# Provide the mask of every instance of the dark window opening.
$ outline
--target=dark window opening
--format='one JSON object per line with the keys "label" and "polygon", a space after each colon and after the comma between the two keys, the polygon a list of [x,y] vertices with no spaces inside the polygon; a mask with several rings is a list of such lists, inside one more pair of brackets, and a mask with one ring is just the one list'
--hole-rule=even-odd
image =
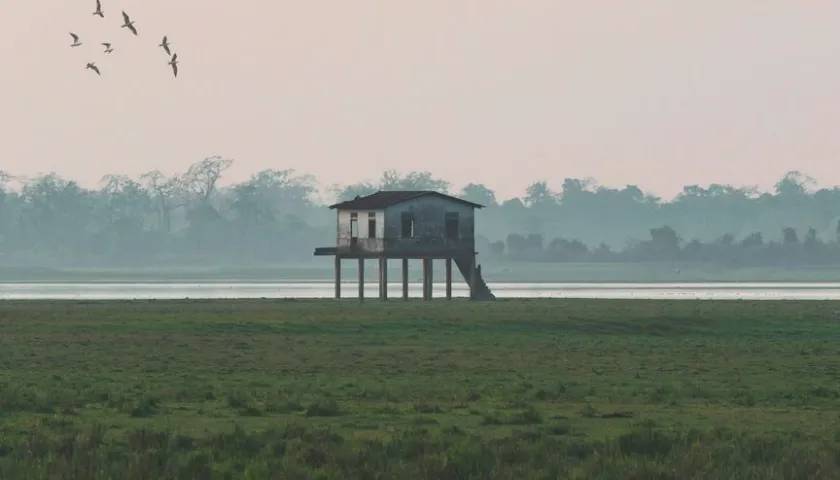
{"label": "dark window opening", "polygon": [[447,239],[453,240],[457,240],[459,237],[459,214],[456,212],[448,212],[445,217],[445,221],[446,233]]}
{"label": "dark window opening", "polygon": [[376,231],[376,216],[375,212],[370,212],[368,216],[368,238],[377,238]]}
{"label": "dark window opening", "polygon": [[414,238],[415,234],[415,222],[413,214],[409,212],[403,212],[401,216],[401,234],[402,238]]}
{"label": "dark window opening", "polygon": [[352,240],[356,240],[359,236],[358,219],[358,213],[352,212],[350,220],[350,235]]}

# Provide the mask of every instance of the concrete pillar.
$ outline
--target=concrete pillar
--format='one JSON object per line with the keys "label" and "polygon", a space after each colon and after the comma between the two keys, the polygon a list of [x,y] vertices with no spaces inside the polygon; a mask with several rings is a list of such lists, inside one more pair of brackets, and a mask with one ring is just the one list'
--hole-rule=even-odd
{"label": "concrete pillar", "polygon": [[433,298],[433,294],[432,290],[433,286],[433,260],[430,258],[423,258],[424,296],[423,298],[426,300],[430,300]]}
{"label": "concrete pillar", "polygon": [[422,299],[426,301],[427,295],[427,278],[428,274],[427,269],[427,264],[425,259],[421,259],[422,281]]}
{"label": "concrete pillar", "polygon": [[402,258],[402,295],[404,300],[407,300],[409,298],[408,281],[408,273],[409,263],[407,258]]}
{"label": "concrete pillar", "polygon": [[452,258],[447,258],[445,262],[446,270],[446,280],[445,278],[446,286],[446,296],[447,300],[452,300]]}
{"label": "concrete pillar", "polygon": [[335,257],[335,298],[340,300],[341,296],[341,257],[337,255]]}
{"label": "concrete pillar", "polygon": [[388,294],[387,288],[388,284],[387,257],[379,257],[379,296],[380,300],[387,300]]}
{"label": "concrete pillar", "polygon": [[364,301],[364,276],[365,258],[359,258],[358,263],[359,263],[358,270],[358,297],[360,301]]}
{"label": "concrete pillar", "polygon": [[427,277],[427,265],[425,259],[421,259],[421,267],[422,283],[421,281],[422,289],[422,293],[421,298],[425,301],[427,294],[427,285],[426,281]]}

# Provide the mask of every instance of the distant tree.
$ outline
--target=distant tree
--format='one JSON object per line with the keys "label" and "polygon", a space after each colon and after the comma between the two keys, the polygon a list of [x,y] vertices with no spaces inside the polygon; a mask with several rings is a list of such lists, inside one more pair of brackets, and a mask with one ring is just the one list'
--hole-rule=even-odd
{"label": "distant tree", "polygon": [[578,240],[568,240],[561,238],[556,238],[550,242],[546,249],[546,254],[551,260],[560,261],[582,261],[588,256],[589,250],[585,244]]}
{"label": "distant tree", "polygon": [[525,204],[531,207],[537,207],[553,205],[557,203],[556,196],[548,186],[547,182],[543,181],[537,181],[526,188]]}
{"label": "distant tree", "polygon": [[25,181],[21,194],[24,204],[21,213],[21,227],[25,229],[32,246],[40,246],[48,248],[54,253],[80,252],[83,247],[93,219],[94,198],[74,181],[66,180],[53,173]]}
{"label": "distant tree", "polygon": [[645,194],[638,186],[634,185],[627,185],[621,192],[621,196],[627,201],[631,201],[639,203],[644,202],[647,196]]}
{"label": "distant tree", "polygon": [[657,228],[649,229],[650,236],[650,240],[638,244],[634,246],[628,247],[626,254],[633,260],[673,260],[680,254],[680,239],[675,230],[668,225]]}
{"label": "distant tree", "polygon": [[813,250],[817,249],[820,243],[818,239],[816,230],[812,227],[809,227],[806,233],[803,244],[807,250]]}
{"label": "distant tree", "polygon": [[667,254],[673,254],[679,251],[679,237],[674,229],[666,225],[659,228],[654,228],[650,230],[651,242],[650,242],[653,249],[657,252]]}
{"label": "distant tree", "polygon": [[335,193],[337,201],[344,201],[351,200],[357,197],[363,197],[374,193],[379,190],[377,185],[367,182],[363,182],[345,186],[333,186],[332,189]]}
{"label": "distant tree", "polygon": [[503,201],[500,206],[512,214],[518,214],[525,210],[526,206],[522,200],[518,198],[514,198]]}
{"label": "distant tree", "polygon": [[838,220],[835,232],[835,242],[838,242],[836,243],[840,244],[840,220]]}
{"label": "distant tree", "polygon": [[508,255],[515,259],[530,260],[534,260],[540,258],[543,252],[543,237],[539,234],[532,233],[525,236],[518,234],[509,234],[506,242]]}
{"label": "distant tree", "polygon": [[594,181],[590,179],[586,179],[566,178],[563,183],[561,197],[564,203],[574,203],[578,198],[586,196],[586,194],[594,194],[590,190],[594,185]]}
{"label": "distant tree", "polygon": [[362,182],[355,184],[343,186],[334,186],[330,189],[335,193],[338,200],[341,201],[351,200],[356,197],[366,196],[381,190],[402,191],[429,190],[443,193],[447,193],[449,188],[449,183],[445,180],[434,178],[430,172],[410,172],[405,175],[400,175],[396,170],[386,170],[382,175],[379,181],[375,183],[367,182]]}
{"label": "distant tree", "polygon": [[543,245],[544,241],[542,235],[537,233],[530,233],[526,238],[526,245],[529,251],[535,252],[535,253],[543,251]]}
{"label": "distant tree", "polygon": [[775,185],[776,192],[781,196],[801,196],[807,193],[808,189],[813,187],[816,183],[815,179],[798,171],[790,171]]}
{"label": "distant tree", "polygon": [[783,230],[783,245],[795,245],[799,243],[798,237],[797,233],[795,229],[791,227],[784,227]]}
{"label": "distant tree", "polygon": [[156,205],[156,210],[158,218],[158,225],[167,234],[171,232],[172,228],[171,216],[173,210],[185,204],[186,200],[186,190],[184,183],[180,177],[176,176],[168,178],[160,171],[155,170],[146,173],[141,176],[141,182],[143,182],[150,193],[152,200]]}
{"label": "distant tree", "polygon": [[470,183],[463,188],[459,196],[463,199],[489,207],[496,206],[497,202],[494,191],[481,184]]}
{"label": "distant tree", "polygon": [[232,189],[234,195],[232,206],[238,217],[250,223],[273,222],[283,213],[288,214],[299,211],[310,206],[315,189],[314,179],[310,176],[296,176],[292,169],[282,170],[267,169],[253,174],[248,181],[235,185]]}
{"label": "distant tree", "polygon": [[282,170],[268,169],[256,173],[245,183],[252,186],[258,194],[261,202],[274,211],[283,211],[287,212],[298,211],[303,208],[308,207],[312,204],[314,195],[316,191],[316,181],[311,175],[297,175],[293,169]]}
{"label": "distant tree", "polygon": [[525,237],[516,233],[512,233],[507,236],[506,240],[506,244],[508,255],[514,258],[522,257],[527,250]]}
{"label": "distant tree", "polygon": [[429,190],[443,193],[447,193],[449,188],[449,182],[441,179],[434,178],[431,173],[426,171],[418,172],[410,172],[403,176],[394,170],[388,170],[383,173],[380,183],[381,190]]}
{"label": "distant tree", "polygon": [[0,170],[0,246],[6,243],[7,238],[6,236],[14,227],[9,223],[12,223],[13,214],[8,207],[7,198],[11,194],[8,190],[8,184],[13,178],[11,175],[4,171]]}
{"label": "distant tree", "polygon": [[140,251],[148,248],[147,244],[143,242],[147,215],[154,212],[149,192],[138,182],[124,175],[107,175],[101,180],[102,188],[98,191],[97,206],[93,211],[95,217],[97,247],[98,252],[115,258],[128,259],[136,257]]}
{"label": "distant tree", "polygon": [[211,197],[216,190],[218,182],[221,177],[223,172],[229,168],[234,161],[217,155],[206,158],[191,165],[183,177],[183,182],[187,189],[195,195],[200,203],[208,203]]}
{"label": "distant tree", "polygon": [[722,246],[727,247],[732,246],[734,243],[735,239],[734,235],[730,233],[726,233],[719,238],[716,243]]}
{"label": "distant tree", "polygon": [[233,187],[233,192],[234,198],[231,206],[236,213],[238,219],[242,221],[246,226],[263,224],[272,222],[276,219],[271,205],[263,203],[259,189],[253,182],[246,182]]}
{"label": "distant tree", "polygon": [[704,259],[704,255],[706,254],[707,246],[697,239],[693,239],[688,242],[682,250],[682,255],[686,258],[690,260],[696,261],[700,261]]}
{"label": "distant tree", "polygon": [[761,232],[754,232],[745,237],[741,242],[741,246],[744,248],[750,248],[759,247],[764,244],[763,237]]}
{"label": "distant tree", "polygon": [[105,206],[108,213],[108,222],[113,224],[120,223],[125,227],[129,224],[132,229],[140,231],[143,227],[144,218],[150,206],[150,199],[147,192],[140,183],[124,175],[105,175],[101,182],[103,186],[100,191],[106,202]]}

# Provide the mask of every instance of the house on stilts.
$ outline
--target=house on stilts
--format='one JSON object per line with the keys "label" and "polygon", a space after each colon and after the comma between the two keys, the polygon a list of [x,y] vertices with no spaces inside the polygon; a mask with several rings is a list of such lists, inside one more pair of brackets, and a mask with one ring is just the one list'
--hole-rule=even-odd
{"label": "house on stilts", "polygon": [[491,300],[495,298],[482,277],[475,250],[475,213],[482,205],[432,191],[380,191],[374,194],[335,204],[329,207],[337,211],[337,226],[336,247],[315,248],[315,256],[335,256],[335,297],[341,298],[341,265],[343,259],[357,259],[359,267],[359,299],[364,298],[364,267],[366,259],[377,259],[379,264],[379,298],[387,299],[388,259],[399,259],[402,263],[402,298],[408,298],[408,266],[411,259],[421,259],[423,268],[423,299],[432,299],[433,260],[444,260],[446,272],[446,298],[452,298],[452,264],[455,263],[469,287],[471,300]]}

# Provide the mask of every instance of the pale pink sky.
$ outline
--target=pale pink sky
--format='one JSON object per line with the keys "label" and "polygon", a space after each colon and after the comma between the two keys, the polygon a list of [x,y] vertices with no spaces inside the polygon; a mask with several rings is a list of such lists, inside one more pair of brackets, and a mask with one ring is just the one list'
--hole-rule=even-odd
{"label": "pale pink sky", "polygon": [[[353,1],[213,0],[103,0],[106,20],[91,16],[96,0],[15,0],[4,2],[0,19],[0,50],[4,67],[0,75],[0,169],[26,175],[54,171],[93,186],[104,173],[138,174],[156,168],[171,174],[208,155],[220,154],[237,160],[227,179],[236,182],[263,168],[291,168],[316,175],[325,185],[377,178],[383,169],[429,170],[459,186],[471,180],[486,183],[505,197],[518,194],[535,178],[559,186],[564,177],[594,177],[606,186],[634,183],[668,197],[686,183],[726,182],[767,187],[789,170],[800,169],[826,184],[840,184],[840,27],[840,2],[777,0],[575,0],[357,0]],[[182,62],[180,79],[172,80],[165,55],[156,45],[168,33]],[[138,23],[139,39],[119,27],[119,10],[126,9]],[[111,41],[118,52],[108,59],[100,53],[99,42]],[[96,61],[103,73],[101,80],[83,68],[87,61]],[[81,34],[84,47],[70,50],[70,30]]]}

